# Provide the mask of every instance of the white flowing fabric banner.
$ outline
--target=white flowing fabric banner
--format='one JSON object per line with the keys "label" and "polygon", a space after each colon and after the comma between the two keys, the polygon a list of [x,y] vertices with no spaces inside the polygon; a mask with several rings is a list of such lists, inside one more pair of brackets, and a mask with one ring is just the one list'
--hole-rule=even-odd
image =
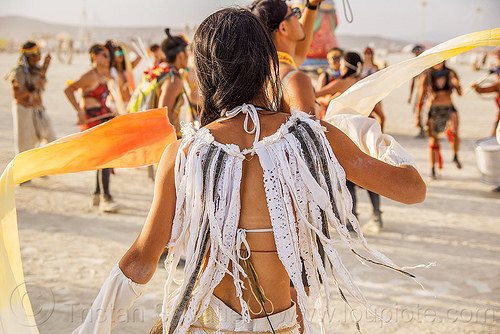
{"label": "white flowing fabric banner", "polygon": [[413,165],[411,156],[390,136],[382,133],[376,120],[368,117],[376,104],[396,89],[412,78],[428,68],[449,58],[470,50],[479,46],[500,46],[500,28],[463,35],[440,44],[426,51],[417,57],[392,65],[361,80],[352,86],[342,94],[330,102],[324,119],[341,130],[365,153],[373,157],[395,166],[404,165]]}

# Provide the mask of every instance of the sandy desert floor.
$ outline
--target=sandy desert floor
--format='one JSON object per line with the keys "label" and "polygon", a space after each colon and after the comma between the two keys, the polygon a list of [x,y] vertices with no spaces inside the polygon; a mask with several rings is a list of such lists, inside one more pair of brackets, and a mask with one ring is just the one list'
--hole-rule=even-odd
{"label": "sandy desert floor", "polygon": [[[458,170],[451,162],[452,152],[444,137],[441,142],[444,164],[438,180],[429,180],[428,146],[426,139],[416,139],[411,108],[407,103],[409,85],[405,85],[389,95],[382,103],[387,118],[386,132],[393,135],[416,159],[419,170],[427,183],[428,191],[426,200],[422,204],[408,206],[383,198],[382,203],[384,228],[379,234],[367,234],[368,242],[401,265],[436,263],[435,267],[412,270],[425,290],[412,280],[394,272],[371,266],[364,266],[350,256],[345,256],[345,262],[371,304],[392,321],[384,323],[357,306],[354,312],[360,320],[362,333],[500,333],[500,192],[492,192],[493,186],[480,183],[475,154],[476,140],[489,136],[497,111],[493,97],[480,97],[473,92],[454,100],[460,116],[461,145],[460,156],[464,169]],[[124,207],[118,214],[104,214],[90,207],[90,194],[95,184],[95,172],[85,172],[33,180],[31,186],[15,187],[21,250],[26,282],[40,333],[69,333],[82,322],[101,285],[113,265],[133,242],[140,230],[152,199],[153,183],[148,179],[146,168],[116,169],[111,181],[111,191],[115,198]],[[54,58],[48,74],[49,83],[45,95],[45,104],[59,138],[78,131],[75,114],[63,93],[67,79],[75,79],[89,67],[87,55],[78,55],[72,65],[62,65]],[[161,308],[163,285],[166,275],[164,270],[159,269],[150,283],[146,292],[131,309],[126,320],[117,327],[114,333],[148,333]],[[0,85],[0,168],[4,168],[14,156],[10,84],[3,81]],[[343,302],[334,293],[329,333],[355,333],[356,329]],[[449,65],[459,73],[463,87],[483,74],[472,70],[464,58]],[[360,219],[362,224],[369,220],[371,209],[366,191],[358,189]],[[16,62],[17,55],[0,54],[0,74],[4,75]],[[388,57],[388,63],[393,64],[410,56],[395,54]]]}

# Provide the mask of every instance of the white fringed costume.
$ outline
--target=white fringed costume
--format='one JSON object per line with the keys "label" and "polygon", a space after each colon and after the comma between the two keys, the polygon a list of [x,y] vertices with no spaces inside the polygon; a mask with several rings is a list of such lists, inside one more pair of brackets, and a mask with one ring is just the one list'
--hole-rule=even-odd
{"label": "white fringed costume", "polygon": [[[251,322],[247,303],[242,299],[243,279],[247,275],[239,263],[237,232],[240,216],[240,184],[242,173],[242,163],[247,155],[257,155],[263,170],[263,177],[268,207],[278,255],[297,291],[298,303],[304,317],[304,333],[311,333],[310,305],[322,320],[329,306],[330,291],[325,267],[318,251],[318,239],[325,252],[328,266],[332,265],[335,283],[344,287],[356,301],[366,306],[371,312],[376,313],[367,302],[342,262],[334,246],[340,244],[347,245],[360,259],[383,265],[401,271],[391,260],[367,245],[358,222],[351,211],[351,197],[346,185],[345,173],[335,156],[325,135],[325,129],[308,115],[302,112],[293,112],[289,120],[272,135],[259,141],[260,128],[257,111],[253,105],[242,105],[225,114],[229,118],[241,113],[246,114],[245,131],[256,134],[252,149],[240,150],[237,145],[217,143],[206,127],[196,131],[192,128],[185,129],[185,136],[178,151],[175,168],[175,182],[177,198],[176,209],[166,262],[167,278],[162,316],[163,333],[178,334],[189,332],[191,326],[206,310],[210,302],[214,289],[227,273],[232,275],[241,306],[243,320]],[[172,291],[173,276],[182,253],[186,256],[184,281],[178,291]],[[310,288],[309,299],[315,302],[309,305],[301,276],[302,258]],[[389,161],[394,165],[405,164],[414,165],[410,156],[403,151],[399,151],[399,161]],[[355,248],[362,248],[375,258],[376,262],[359,255]],[[357,239],[351,238],[346,226],[349,221],[357,232]],[[204,271],[200,274],[201,265],[209,250],[209,254]],[[247,128],[249,116],[255,125],[251,132]],[[384,151],[377,153],[387,155],[387,151],[395,147],[389,145]],[[340,295],[345,299],[341,290]]]}

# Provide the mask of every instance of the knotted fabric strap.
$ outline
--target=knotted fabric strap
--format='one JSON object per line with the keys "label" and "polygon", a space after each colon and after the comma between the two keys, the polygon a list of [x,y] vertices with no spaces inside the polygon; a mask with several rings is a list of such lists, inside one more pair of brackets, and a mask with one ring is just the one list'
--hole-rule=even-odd
{"label": "knotted fabric strap", "polygon": [[[253,229],[247,230],[242,228],[238,228],[236,234],[236,251],[238,258],[239,259],[244,261],[249,259],[251,254],[250,247],[247,240],[246,239],[246,234],[247,232],[254,233],[273,232],[273,228]],[[241,253],[241,248],[242,244],[245,245],[245,251],[249,254],[246,256],[242,256]]]}
{"label": "knotted fabric strap", "polygon": [[[238,259],[243,260],[248,260],[250,257],[250,247],[247,240],[246,239],[246,230],[244,229],[239,228],[237,229],[236,238],[236,251]],[[242,244],[244,244],[247,251],[247,256],[242,256],[241,253],[241,248]]]}
{"label": "knotted fabric strap", "polygon": [[[253,104],[243,104],[243,105],[236,107],[231,110],[224,113],[226,117],[219,121],[222,121],[233,118],[240,113],[245,114],[244,129],[248,134],[254,134],[255,132],[255,137],[252,148],[250,151],[251,155],[255,154],[254,148],[260,137],[260,123],[258,115],[257,110],[263,110],[260,108],[256,108]],[[252,121],[254,125],[252,130],[248,130],[248,124],[249,116]]]}

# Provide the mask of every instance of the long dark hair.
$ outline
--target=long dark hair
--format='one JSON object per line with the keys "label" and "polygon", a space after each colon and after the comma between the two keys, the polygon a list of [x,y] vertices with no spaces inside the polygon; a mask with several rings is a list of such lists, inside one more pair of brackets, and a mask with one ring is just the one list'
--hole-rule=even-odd
{"label": "long dark hair", "polygon": [[275,31],[283,20],[286,15],[288,10],[288,6],[285,1],[281,0],[255,0],[248,8],[252,13],[258,17],[267,29],[270,34]]}
{"label": "long dark hair", "polygon": [[241,8],[228,8],[217,11],[205,19],[198,28],[194,36],[193,45],[194,61],[199,89],[202,97],[201,109],[201,125],[204,126],[220,117],[223,110],[228,110],[259,97],[263,98],[265,104],[263,107],[276,112],[281,111],[281,89],[279,81],[279,70],[277,52],[273,43],[265,28],[258,18],[249,11]]}
{"label": "long dark hair", "polygon": [[[90,55],[95,54],[93,55],[98,55],[98,54],[108,48],[104,45],[100,44],[95,44],[90,47],[88,52],[89,54]],[[90,58],[92,64],[93,62],[92,56],[91,55]]]}
{"label": "long dark hair", "polygon": [[347,68],[347,72],[341,78],[345,78],[357,75],[359,74],[359,71],[362,64],[363,63],[359,54],[355,52],[347,52],[344,56],[344,61]]}
{"label": "long dark hair", "polygon": [[122,47],[118,45],[119,46],[114,47],[112,52],[113,54],[113,58],[112,67],[115,67],[118,71],[118,65],[120,65],[121,69],[121,71],[125,71],[126,69],[125,57],[123,57],[121,62],[119,64],[117,58],[115,55],[115,52],[118,51],[124,52],[123,51]]}

